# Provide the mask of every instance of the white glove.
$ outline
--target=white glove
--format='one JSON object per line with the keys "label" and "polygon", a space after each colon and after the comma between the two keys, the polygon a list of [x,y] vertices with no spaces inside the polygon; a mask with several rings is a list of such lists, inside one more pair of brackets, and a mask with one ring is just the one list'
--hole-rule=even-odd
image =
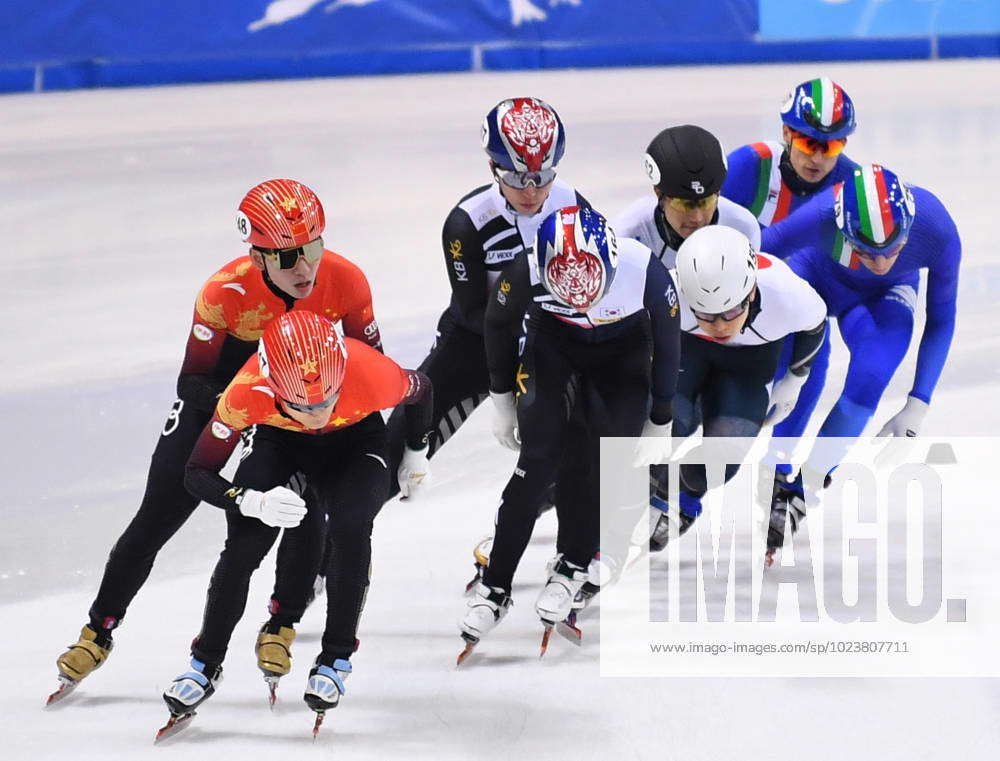
{"label": "white glove", "polygon": [[883,469],[894,467],[912,458],[916,444],[916,439],[928,408],[925,402],[910,396],[902,410],[890,419],[876,435],[887,440],[873,460],[876,468]]}
{"label": "white glove", "polygon": [[800,376],[796,375],[791,372],[787,372],[784,376],[773,385],[768,405],[771,410],[764,421],[764,425],[776,425],[785,419],[794,408],[799,396],[800,391],[808,377],[808,373]]}
{"label": "white glove", "polygon": [[425,480],[429,480],[430,470],[428,456],[427,458],[428,448],[426,445],[423,449],[415,450],[406,447],[403,454],[402,460],[397,472],[397,478],[401,496],[405,498],[413,497],[421,485]]}
{"label": "white glove", "polygon": [[879,437],[891,436],[900,437],[916,437],[918,433],[929,408],[928,404],[910,395],[903,409],[890,419],[883,427],[878,434]]}
{"label": "white glove", "polygon": [[520,449],[520,442],[516,427],[516,410],[513,392],[497,393],[491,391],[490,395],[494,405],[494,411],[492,423],[493,434],[504,447],[515,451]]}
{"label": "white glove", "polygon": [[283,486],[277,486],[265,492],[249,489],[243,493],[239,503],[240,512],[246,517],[258,519],[268,526],[279,528],[293,528],[299,525],[307,510],[304,500],[291,490]]}
{"label": "white glove", "polygon": [[644,423],[640,439],[636,443],[633,467],[645,467],[649,465],[667,463],[672,450],[672,440],[670,436],[670,423],[658,425],[649,420]]}

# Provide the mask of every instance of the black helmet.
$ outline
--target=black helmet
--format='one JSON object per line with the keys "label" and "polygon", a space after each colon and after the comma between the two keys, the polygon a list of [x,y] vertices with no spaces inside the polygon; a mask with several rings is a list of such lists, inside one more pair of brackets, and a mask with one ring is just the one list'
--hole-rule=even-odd
{"label": "black helmet", "polygon": [[668,197],[697,199],[719,192],[727,173],[726,157],[717,138],[705,129],[692,125],[683,125],[668,128],[660,132],[651,142],[643,159],[644,170],[655,187]]}

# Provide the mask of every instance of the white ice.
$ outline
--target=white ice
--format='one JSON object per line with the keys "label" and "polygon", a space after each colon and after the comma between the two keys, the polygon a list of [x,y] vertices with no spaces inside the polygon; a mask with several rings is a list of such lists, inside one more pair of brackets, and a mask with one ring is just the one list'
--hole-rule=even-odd
{"label": "white ice", "polygon": [[[12,761],[163,757],[194,753],[250,759],[335,754],[338,758],[487,759],[564,758],[718,759],[802,756],[813,759],[994,758],[1000,737],[996,714],[1000,688],[991,680],[782,679],[600,680],[593,617],[582,650],[556,640],[542,663],[537,658],[539,626],[531,611],[555,532],[551,518],[540,524],[516,580],[514,610],[466,668],[454,670],[462,588],[471,570],[471,547],[487,530],[513,461],[489,437],[488,413],[478,413],[434,461],[434,487],[412,503],[390,502],[376,523],[374,574],[348,694],[313,746],[301,693],[322,627],[321,603],[306,615],[276,712],[270,713],[251,649],[273,578],[271,560],[256,574],[247,614],[234,635],[224,683],[187,732],[155,751],[151,737],[167,716],[159,692],[186,666],[187,646],[198,630],[205,589],[225,532],[221,512],[204,506],[164,550],[118,634],[113,658],[56,711],[43,710],[43,698],[56,686],[55,658],[84,624],[109,548],[139,504],[150,451],[170,405],[196,289],[218,266],[243,252],[232,224],[235,205],[248,187],[272,175],[299,178],[319,192],[327,208],[327,244],[360,264],[369,275],[387,351],[412,367],[425,353],[449,293],[440,250],[440,223],[460,195],[490,180],[478,138],[482,114],[503,96],[537,94],[559,108],[570,140],[561,173],[610,217],[648,189],[639,164],[646,142],[666,124],[697,123],[714,130],[728,147],[777,136],[777,107],[793,84],[824,73],[845,85],[858,107],[860,128],[848,147],[852,158],[880,162],[944,199],[965,241],[958,331],[925,427],[928,433],[990,435],[1000,423],[996,294],[1000,289],[993,183],[1000,167],[1000,62],[937,62],[575,71],[342,79],[5,96],[0,103],[0,225],[5,243],[0,419],[4,420],[0,517],[1,756]],[[888,391],[877,424],[903,402],[912,373],[913,351]],[[844,367],[843,348],[835,346],[834,373],[823,404],[828,405]]]}

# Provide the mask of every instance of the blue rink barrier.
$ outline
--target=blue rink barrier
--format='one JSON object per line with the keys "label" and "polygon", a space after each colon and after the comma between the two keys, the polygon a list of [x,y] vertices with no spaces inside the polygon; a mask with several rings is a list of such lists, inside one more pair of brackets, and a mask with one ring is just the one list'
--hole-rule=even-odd
{"label": "blue rink barrier", "polygon": [[218,0],[210,6],[197,0],[158,3],[147,0],[5,0],[5,23],[0,26],[0,92],[379,74],[683,64],[764,63],[790,61],[920,59],[963,57],[1000,57],[1000,0],[720,0],[699,4],[684,0],[385,0]]}

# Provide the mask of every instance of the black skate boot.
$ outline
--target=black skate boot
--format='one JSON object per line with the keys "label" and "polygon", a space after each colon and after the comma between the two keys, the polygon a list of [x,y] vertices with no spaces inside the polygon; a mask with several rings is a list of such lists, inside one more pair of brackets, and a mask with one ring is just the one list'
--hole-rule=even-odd
{"label": "black skate boot", "polygon": [[778,549],[784,546],[786,539],[796,532],[805,519],[807,502],[816,498],[815,492],[807,492],[806,482],[813,484],[820,481],[822,488],[826,488],[832,479],[828,473],[823,479],[815,478],[803,479],[803,474],[800,470],[794,478],[776,471],[770,511],[767,528],[767,552],[765,560],[767,566],[771,566]]}
{"label": "black skate boot", "polygon": [[671,511],[664,497],[657,495],[650,498],[651,507],[658,509],[661,513],[651,533],[649,543],[649,549],[650,553],[662,551],[667,545],[669,540],[671,522],[676,521],[678,525],[677,531],[679,537],[687,532],[702,511],[702,506],[699,498],[691,496],[682,490],[679,494],[679,510]]}

